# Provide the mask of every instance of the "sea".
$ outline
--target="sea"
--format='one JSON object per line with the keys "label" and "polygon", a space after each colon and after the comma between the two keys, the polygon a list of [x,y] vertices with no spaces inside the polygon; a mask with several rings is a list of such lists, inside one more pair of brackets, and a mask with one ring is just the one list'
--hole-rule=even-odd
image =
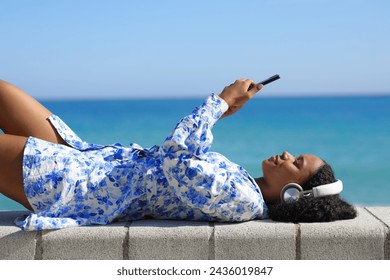
{"label": "sea", "polygon": [[[390,96],[362,96],[267,98],[258,97],[251,100],[235,115],[221,120],[213,127],[214,141],[211,150],[223,154],[231,160],[243,166],[254,178],[262,175],[261,162],[273,155],[287,151],[295,155],[304,154],[314,154],[327,161],[333,168],[337,177],[343,181],[344,187],[341,197],[357,206],[390,206]],[[207,97],[196,99],[90,100],[68,100],[40,101],[55,114],[59,116],[85,141],[100,144],[120,143],[124,145],[136,143],[146,148],[155,145],[161,145],[180,119],[188,114]],[[24,207],[0,194],[0,210],[24,210]]]}

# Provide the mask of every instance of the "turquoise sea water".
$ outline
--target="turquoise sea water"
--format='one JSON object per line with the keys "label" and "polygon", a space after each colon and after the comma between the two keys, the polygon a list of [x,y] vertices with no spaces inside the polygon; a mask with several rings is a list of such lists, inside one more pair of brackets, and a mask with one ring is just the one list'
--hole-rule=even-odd
{"label": "turquoise sea water", "polygon": [[[261,160],[286,150],[294,154],[308,153],[318,155],[332,165],[336,174],[344,183],[343,197],[354,204],[362,206],[371,205],[390,205],[390,116],[390,96],[382,97],[329,97],[307,98],[257,98],[250,101],[243,109],[233,116],[220,121],[214,128],[214,143],[212,150],[219,152],[246,168],[254,177],[261,176]],[[73,101],[51,101],[43,102],[51,111],[58,115],[86,141],[101,144],[121,143],[126,145],[132,142],[148,147],[161,144],[180,118],[189,113],[204,100],[125,100]],[[16,203],[0,195],[0,210],[25,209]]]}

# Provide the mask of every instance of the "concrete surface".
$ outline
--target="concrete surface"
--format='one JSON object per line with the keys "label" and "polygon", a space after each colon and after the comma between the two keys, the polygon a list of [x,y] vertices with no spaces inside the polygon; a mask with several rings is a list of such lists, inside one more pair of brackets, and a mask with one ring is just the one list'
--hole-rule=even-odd
{"label": "concrete surface", "polygon": [[129,259],[209,259],[209,243],[212,233],[212,229],[207,222],[201,222],[166,220],[141,220],[132,222],[129,228],[129,232],[128,251]]}
{"label": "concrete surface", "polygon": [[126,223],[116,223],[106,226],[95,226],[36,232],[23,232],[12,223],[16,217],[28,213],[24,211],[0,211],[0,259],[28,260],[53,259],[104,259],[108,260],[135,259],[390,259],[390,207],[368,207],[358,209],[359,216],[355,219],[328,223],[304,223],[300,224],[280,223],[269,220],[259,220],[242,223],[216,223],[181,221],[155,220],[145,220]]}
{"label": "concrete surface", "polygon": [[107,260],[114,260],[123,259],[123,246],[126,241],[127,229],[124,223],[117,223],[104,226],[96,226],[72,228],[58,230],[46,231],[41,231],[41,254],[37,254],[37,258],[41,256],[41,259],[55,259],[59,260],[66,259],[84,259]]}
{"label": "concrete surface", "polygon": [[390,207],[367,207],[366,210],[367,210],[373,215],[381,222],[383,223],[385,227],[385,231],[386,239],[384,249],[384,258],[386,259],[390,259]]}
{"label": "concrete surface", "polygon": [[379,259],[384,259],[385,228],[381,222],[376,219],[364,209],[358,209],[358,217],[352,220],[338,221],[327,223],[322,223],[300,224],[300,231],[301,247],[300,249],[301,259]]}
{"label": "concrete surface", "polygon": [[296,253],[295,247],[296,241],[295,225],[291,223],[276,223],[270,220],[257,220],[243,223],[226,224],[216,223],[214,227],[214,247],[215,255],[214,259],[295,259]]}
{"label": "concrete surface", "polygon": [[21,211],[0,211],[0,259],[4,259],[15,260],[19,259],[24,260],[31,260],[35,259],[36,242],[38,234],[37,232],[24,232],[19,229],[13,222],[15,218],[21,216],[27,212]]}

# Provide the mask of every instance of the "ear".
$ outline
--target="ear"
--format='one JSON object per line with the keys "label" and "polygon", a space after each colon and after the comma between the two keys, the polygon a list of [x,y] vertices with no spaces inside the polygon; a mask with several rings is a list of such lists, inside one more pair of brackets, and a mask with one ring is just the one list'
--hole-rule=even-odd
{"label": "ear", "polygon": [[303,189],[299,184],[295,183],[287,183],[282,189],[280,195],[280,199],[282,203],[289,203],[294,202],[299,200],[301,192],[303,192]]}

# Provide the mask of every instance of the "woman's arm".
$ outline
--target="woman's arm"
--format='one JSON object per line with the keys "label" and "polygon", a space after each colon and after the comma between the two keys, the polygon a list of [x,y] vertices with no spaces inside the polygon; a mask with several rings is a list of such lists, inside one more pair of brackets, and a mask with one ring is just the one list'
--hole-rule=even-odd
{"label": "woman's arm", "polygon": [[197,108],[189,115],[183,118],[177,125],[169,137],[168,136],[163,145],[163,149],[166,156],[173,159],[178,157],[178,154],[186,154],[189,156],[194,156],[201,158],[206,154],[211,146],[213,140],[213,136],[211,130],[214,125],[222,115],[222,114],[228,110],[228,105],[224,100],[213,94],[198,108]]}
{"label": "woman's arm", "polygon": [[[224,88],[218,97],[214,95],[210,96],[200,108],[196,108],[191,115],[187,116],[181,120],[172,133],[166,140],[163,146],[166,153],[174,153],[179,150],[184,150],[196,156],[200,157],[208,151],[212,143],[213,137],[211,133],[211,129],[218,120],[231,115],[236,112],[262,88],[262,85],[258,86],[252,80],[246,79],[242,79]],[[248,91],[248,87],[254,83],[254,87]]]}
{"label": "woman's arm", "polygon": [[[252,219],[263,214],[264,205],[262,197],[254,182],[243,168],[235,164],[220,154],[208,152],[213,140],[211,129],[222,115],[227,116],[237,111],[255,93],[242,90],[248,88],[252,81],[236,81],[233,85],[226,87],[219,97],[215,95],[211,95],[202,106],[194,110],[192,114],[183,118],[163,144],[163,169],[170,186],[181,201],[192,208],[201,210],[208,218],[227,221],[239,221]],[[230,113],[225,114],[230,107]],[[247,97],[242,98],[239,93]],[[230,105],[222,98],[226,98]]]}

